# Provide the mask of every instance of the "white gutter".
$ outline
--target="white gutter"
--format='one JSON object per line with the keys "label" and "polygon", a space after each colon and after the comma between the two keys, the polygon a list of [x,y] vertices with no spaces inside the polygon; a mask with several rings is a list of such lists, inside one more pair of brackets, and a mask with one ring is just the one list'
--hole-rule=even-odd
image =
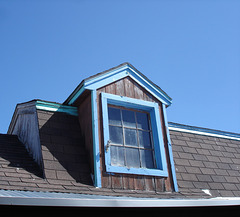
{"label": "white gutter", "polygon": [[240,197],[219,197],[207,199],[180,199],[182,198],[174,199],[167,199],[145,198],[121,197],[110,196],[92,195],[76,194],[60,193],[38,192],[8,191],[0,190],[0,205],[12,205],[35,206],[47,206],[70,207],[200,207],[223,206],[240,206]]}

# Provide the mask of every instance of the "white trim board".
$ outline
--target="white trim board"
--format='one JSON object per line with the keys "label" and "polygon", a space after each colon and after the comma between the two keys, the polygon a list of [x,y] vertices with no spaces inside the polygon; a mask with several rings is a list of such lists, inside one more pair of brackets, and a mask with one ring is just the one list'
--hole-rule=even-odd
{"label": "white trim board", "polygon": [[169,123],[169,130],[181,132],[190,133],[199,135],[210,136],[220,138],[235,140],[240,141],[240,134],[226,132],[215,130],[203,128],[196,127],[183,125],[179,124],[171,123]]}
{"label": "white trim board", "polygon": [[181,198],[169,199],[147,198],[120,197],[114,196],[91,195],[81,194],[63,193],[41,192],[18,191],[6,190],[0,190],[0,205],[6,205],[41,206],[76,207],[200,207],[223,206],[240,206],[240,197],[220,197],[210,198],[188,199]]}

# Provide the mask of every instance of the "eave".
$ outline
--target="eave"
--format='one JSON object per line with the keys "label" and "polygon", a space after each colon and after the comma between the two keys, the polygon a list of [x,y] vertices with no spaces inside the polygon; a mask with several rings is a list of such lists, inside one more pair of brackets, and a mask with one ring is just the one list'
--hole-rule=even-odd
{"label": "eave", "polygon": [[70,95],[67,99],[63,104],[69,105],[73,105],[74,103],[77,99],[86,89],[89,90],[95,90],[116,81],[129,76],[130,77],[136,82],[143,87],[155,97],[164,104],[168,106],[170,106],[172,102],[172,99],[158,86],[151,81],[134,67],[131,64],[127,63],[123,63],[123,64],[103,72],[97,74],[88,78],[83,80],[78,86]]}

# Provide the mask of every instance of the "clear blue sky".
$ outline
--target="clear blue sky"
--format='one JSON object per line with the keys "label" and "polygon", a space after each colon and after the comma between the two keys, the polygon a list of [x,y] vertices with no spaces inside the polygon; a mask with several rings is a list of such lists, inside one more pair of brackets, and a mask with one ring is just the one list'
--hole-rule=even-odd
{"label": "clear blue sky", "polygon": [[74,0],[56,1],[50,0],[42,1],[0,0],[0,128],[0,133],[6,133],[16,105],[33,99],[40,99],[59,102],[63,102],[80,82],[84,78],[128,61],[165,91],[173,100],[173,104],[167,109],[169,121],[185,124],[240,133],[240,1],[236,0],[157,0],[140,0],[88,1]]}

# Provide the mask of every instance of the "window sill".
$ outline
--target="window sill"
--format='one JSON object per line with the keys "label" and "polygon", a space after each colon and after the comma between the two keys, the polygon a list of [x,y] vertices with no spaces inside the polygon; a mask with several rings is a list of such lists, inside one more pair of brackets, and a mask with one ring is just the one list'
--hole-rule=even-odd
{"label": "window sill", "polygon": [[157,169],[138,168],[134,168],[120,167],[116,166],[106,165],[106,170],[107,172],[116,173],[132,174],[141,175],[155,176],[168,177],[168,172],[166,171],[161,170]]}

